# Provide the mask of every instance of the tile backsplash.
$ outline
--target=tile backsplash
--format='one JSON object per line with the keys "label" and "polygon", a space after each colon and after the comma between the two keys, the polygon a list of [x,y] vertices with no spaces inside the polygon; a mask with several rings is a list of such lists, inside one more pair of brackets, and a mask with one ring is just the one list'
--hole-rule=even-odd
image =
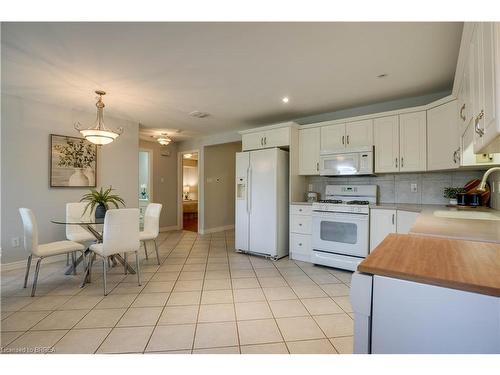
{"label": "tile backsplash", "polygon": [[[447,204],[449,200],[443,197],[443,191],[445,187],[462,187],[469,181],[473,179],[482,177],[484,171],[454,171],[450,172],[403,173],[393,174],[380,174],[376,176],[325,177],[319,176],[309,176],[307,179],[308,184],[312,184],[313,191],[319,192],[321,197],[323,197],[326,185],[359,184],[357,185],[372,184],[378,185],[378,199],[379,203],[401,203],[424,204]],[[417,188],[417,192],[412,192],[411,187],[412,184],[416,184]]]}

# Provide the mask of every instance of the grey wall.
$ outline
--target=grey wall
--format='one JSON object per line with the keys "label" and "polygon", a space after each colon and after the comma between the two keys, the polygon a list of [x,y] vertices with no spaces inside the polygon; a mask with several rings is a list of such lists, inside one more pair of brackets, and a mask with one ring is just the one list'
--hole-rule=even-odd
{"label": "grey wall", "polygon": [[[177,143],[172,143],[165,147],[160,145],[156,142],[151,142],[140,140],[139,144],[140,148],[148,149],[153,151],[153,171],[152,175],[153,185],[153,201],[163,205],[160,220],[160,228],[177,226]],[[170,156],[161,156],[164,155]]]}
{"label": "grey wall", "polygon": [[236,160],[235,153],[241,151],[241,142],[234,142],[212,146],[205,146],[204,152],[204,230],[209,230],[215,228],[234,225],[235,221],[235,164]]}
{"label": "grey wall", "polygon": [[[1,171],[2,189],[1,193],[2,263],[14,262],[27,258],[22,246],[23,233],[21,221],[18,211],[18,207],[27,207],[32,209],[37,217],[41,243],[65,239],[64,226],[50,223],[51,218],[65,217],[65,203],[78,201],[88,189],[74,188],[49,188],[49,134],[78,136],[72,125],[77,121],[90,125],[95,118],[95,113],[75,111],[67,108],[42,103],[2,94],[1,119]],[[128,121],[110,118],[104,115],[107,127],[123,126],[124,132],[115,142],[101,147],[98,153],[97,180],[98,187],[111,185],[116,189],[116,193],[123,197],[128,207],[138,207],[138,125]],[[11,237],[21,237],[21,247],[15,249],[11,245]]]}

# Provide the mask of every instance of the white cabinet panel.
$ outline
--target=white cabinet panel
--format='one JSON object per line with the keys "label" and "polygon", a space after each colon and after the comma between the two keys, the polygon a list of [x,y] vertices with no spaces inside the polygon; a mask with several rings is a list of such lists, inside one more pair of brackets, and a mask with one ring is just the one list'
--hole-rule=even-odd
{"label": "white cabinet panel", "polygon": [[374,140],[375,148],[375,173],[390,172],[397,172],[399,168],[399,119],[397,115],[395,116],[391,116],[375,119],[373,123]]}
{"label": "white cabinet panel", "polygon": [[431,109],[427,111],[427,137],[428,145],[427,170],[433,170],[454,169],[459,167],[459,139],[456,112],[458,103],[454,100],[447,103]]}
{"label": "white cabinet panel", "polygon": [[307,235],[294,233],[291,233],[290,238],[290,254],[292,259],[309,262],[312,254],[311,235]]}
{"label": "white cabinet panel", "polygon": [[397,210],[397,220],[396,218],[397,226],[397,233],[400,234],[408,234],[411,228],[415,223],[420,213],[416,212]]}
{"label": "white cabinet panel", "polygon": [[426,125],[426,112],[424,111],[405,114],[401,114],[399,121],[400,160],[399,171],[404,172],[425,171],[426,169],[427,152]]}
{"label": "white cabinet panel", "polygon": [[346,124],[346,136],[345,143],[347,148],[353,148],[365,146],[373,146],[373,119],[368,120],[358,121],[354,122],[350,122]]}
{"label": "white cabinet panel", "polygon": [[371,209],[370,212],[370,251],[373,251],[384,239],[388,234],[392,233],[396,233],[396,210],[376,209]]}
{"label": "white cabinet panel", "polygon": [[263,148],[263,140],[264,136],[263,133],[257,132],[258,133],[253,133],[243,134],[242,137],[242,150],[245,151],[258,149]]}
{"label": "white cabinet panel", "polygon": [[291,215],[290,218],[290,231],[295,233],[306,234],[311,234],[311,227],[312,217],[309,215]]}
{"label": "white cabinet panel", "polygon": [[338,150],[344,148],[346,140],[345,133],[345,124],[338,124],[334,125],[330,125],[321,127],[321,151],[327,151]]}
{"label": "white cabinet panel", "polygon": [[281,147],[290,145],[290,127],[283,127],[282,128],[278,128],[265,131],[264,136],[264,147],[268,148],[273,147]]}
{"label": "white cabinet panel", "polygon": [[320,127],[312,128],[299,130],[299,175],[319,175],[319,165],[320,143]]}

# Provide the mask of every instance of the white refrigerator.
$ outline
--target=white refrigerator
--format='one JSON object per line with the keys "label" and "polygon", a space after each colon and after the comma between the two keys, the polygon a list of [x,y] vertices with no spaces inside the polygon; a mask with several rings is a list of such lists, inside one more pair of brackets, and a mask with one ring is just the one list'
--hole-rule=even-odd
{"label": "white refrigerator", "polygon": [[287,151],[276,148],[236,153],[236,183],[235,226],[235,250],[263,255],[278,259],[288,255],[288,225],[289,217],[288,213],[289,201],[289,159]]}

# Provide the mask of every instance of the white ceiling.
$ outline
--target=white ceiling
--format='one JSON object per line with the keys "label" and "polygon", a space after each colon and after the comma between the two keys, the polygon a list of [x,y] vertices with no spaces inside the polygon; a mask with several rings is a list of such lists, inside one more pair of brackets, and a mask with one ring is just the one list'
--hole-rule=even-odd
{"label": "white ceiling", "polygon": [[[2,24],[2,90],[7,93],[78,109],[94,110],[94,89],[107,90],[105,114],[138,122],[153,135],[167,129],[175,140],[199,134],[210,134],[246,128],[385,100],[426,94],[451,88],[460,42],[462,23],[334,23],[16,23]],[[207,112],[211,115],[201,120],[188,115],[195,110]],[[287,105],[280,100],[285,95],[291,97]],[[382,73],[389,74],[386,78],[376,79]]]}

